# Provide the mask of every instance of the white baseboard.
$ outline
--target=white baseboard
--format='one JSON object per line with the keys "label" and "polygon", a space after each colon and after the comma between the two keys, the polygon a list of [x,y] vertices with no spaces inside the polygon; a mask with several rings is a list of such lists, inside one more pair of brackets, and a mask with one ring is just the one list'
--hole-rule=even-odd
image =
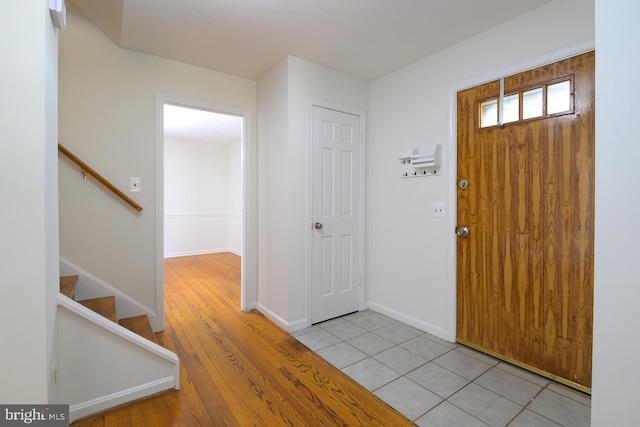
{"label": "white baseboard", "polygon": [[291,333],[300,330],[307,328],[309,324],[307,319],[304,319],[289,323],[288,322],[287,332]]}
{"label": "white baseboard", "polygon": [[[380,304],[373,302],[368,302],[365,306],[366,309],[379,313],[428,333],[449,342],[455,342],[455,334],[442,328],[400,312]],[[256,309],[284,330],[290,333],[309,327],[307,319],[303,319],[292,322],[288,322],[272,311],[263,305],[258,303]]]}
{"label": "white baseboard", "polygon": [[167,390],[174,388],[178,389],[177,378],[171,376],[144,384],[87,401],[69,406],[69,414],[70,422],[108,409],[122,404],[130,402]]}
{"label": "white baseboard", "polygon": [[368,302],[367,307],[371,310],[379,313],[428,333],[449,342],[455,342],[455,332],[447,330],[429,323],[397,311],[380,304],[373,302]]}
{"label": "white baseboard", "polygon": [[278,315],[263,305],[258,303],[256,307],[257,311],[258,311],[272,321],[282,329],[288,331],[289,326],[288,322],[283,319]]}
{"label": "white baseboard", "polygon": [[[455,342],[455,333],[416,318],[405,314],[380,304],[373,302],[368,302],[365,306],[366,309],[379,313],[428,333],[449,342]],[[292,322],[286,321],[263,305],[258,303],[256,309],[284,330],[290,333],[308,327],[308,323],[307,319],[303,319]]]}

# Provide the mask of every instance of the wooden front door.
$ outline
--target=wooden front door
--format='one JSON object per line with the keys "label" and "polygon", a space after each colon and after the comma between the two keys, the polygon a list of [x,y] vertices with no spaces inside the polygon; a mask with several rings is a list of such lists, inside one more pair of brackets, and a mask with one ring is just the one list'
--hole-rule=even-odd
{"label": "wooden front door", "polygon": [[[493,82],[460,92],[457,98],[457,224],[457,341],[583,390],[590,391],[591,385],[593,308],[594,206],[594,86],[595,53],[591,52],[503,79],[505,99],[513,101],[508,123],[492,125],[491,116],[482,126],[482,114],[493,114],[491,104],[495,99],[499,118],[500,81]],[[552,107],[553,88],[570,87],[569,105]],[[527,97],[539,97],[540,105],[528,103]],[[540,107],[541,113],[530,113]]]}

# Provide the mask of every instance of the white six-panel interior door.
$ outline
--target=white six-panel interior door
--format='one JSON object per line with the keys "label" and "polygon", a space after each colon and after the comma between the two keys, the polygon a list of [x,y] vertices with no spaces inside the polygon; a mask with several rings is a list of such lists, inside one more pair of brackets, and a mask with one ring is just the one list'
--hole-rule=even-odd
{"label": "white six-panel interior door", "polygon": [[361,116],[321,107],[314,106],[312,112],[312,244],[311,267],[312,287],[311,318],[313,324],[359,310],[360,303],[362,219],[361,205],[362,189],[362,157]]}

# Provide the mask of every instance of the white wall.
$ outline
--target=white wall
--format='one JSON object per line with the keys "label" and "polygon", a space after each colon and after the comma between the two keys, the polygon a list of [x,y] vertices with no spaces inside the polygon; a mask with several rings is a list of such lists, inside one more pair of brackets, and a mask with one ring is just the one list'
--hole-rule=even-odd
{"label": "white wall", "polygon": [[0,131],[3,141],[3,153],[0,157],[0,199],[3,203],[0,212],[1,233],[0,258],[2,265],[2,285],[0,289],[0,311],[3,321],[0,325],[0,377],[4,386],[0,391],[0,400],[3,404],[48,403],[53,395],[51,367],[54,363],[54,341],[56,298],[58,290],[57,155],[57,32],[52,25],[46,0],[10,0],[3,3],[3,12],[0,16],[0,23],[4,36],[0,38],[0,49],[3,53],[2,77],[0,87],[4,102],[0,102]]}
{"label": "white wall", "polygon": [[258,115],[258,182],[258,209],[259,213],[258,228],[258,307],[261,311],[271,313],[270,318],[278,317],[280,323],[285,322],[288,317],[289,285],[289,250],[288,237],[289,199],[287,186],[288,180],[287,170],[289,162],[288,155],[288,60],[283,60],[259,79],[257,87]]}
{"label": "white wall", "polygon": [[[452,133],[455,123],[455,91],[539,65],[538,61],[566,54],[594,43],[594,0],[557,0],[540,8],[422,60],[371,83],[370,124],[370,142],[368,147],[367,194],[367,277],[370,307],[394,316],[448,340],[455,339],[455,238],[453,233],[455,224],[455,137]],[[408,179],[400,179],[399,154],[414,147],[443,144],[443,176]],[[435,218],[430,214],[433,202],[445,202],[446,218]]]}
{"label": "white wall", "polygon": [[[141,177],[143,190],[139,193],[127,193],[145,209],[139,214],[91,179],[83,181],[78,168],[64,159],[60,159],[60,251],[62,256],[128,295],[154,312],[157,304],[156,284],[162,284],[161,263],[156,253],[156,231],[162,220],[162,213],[156,214],[156,202],[162,194],[156,183],[156,162],[161,139],[157,127],[157,98],[164,96],[229,107],[248,112],[248,156],[253,158],[254,144],[256,82],[120,48],[70,6],[67,29],[60,36],[60,140],[68,148],[121,189],[127,190],[129,176]],[[249,171],[256,165],[248,164]]]}
{"label": "white wall", "polygon": [[640,169],[638,165],[640,150],[637,122],[640,112],[636,96],[628,96],[635,89],[640,73],[640,30],[636,22],[640,14],[640,6],[637,2],[622,0],[596,0],[596,208],[594,341],[592,415],[592,426],[634,426],[638,424],[638,385],[640,381],[640,368],[637,361],[640,353],[640,333],[637,326],[640,322],[640,271],[638,267],[638,243],[640,239],[640,229],[637,224],[640,207],[640,200],[635,194],[635,183],[640,181]]}
{"label": "white wall", "polygon": [[165,249],[165,257],[179,256],[230,251],[241,254],[242,198],[242,170],[240,160],[240,141],[233,144],[184,140],[165,138],[164,153],[164,165],[165,177],[164,181],[165,231],[164,241]]}
{"label": "white wall", "polygon": [[259,201],[260,221],[260,257],[259,272],[260,282],[259,303],[263,310],[270,312],[283,327],[291,329],[306,324],[308,316],[309,254],[310,243],[309,234],[311,229],[309,187],[310,155],[310,105],[312,99],[319,99],[366,111],[368,103],[368,83],[346,74],[289,55],[258,81],[259,133],[261,148],[259,159],[260,181]]}

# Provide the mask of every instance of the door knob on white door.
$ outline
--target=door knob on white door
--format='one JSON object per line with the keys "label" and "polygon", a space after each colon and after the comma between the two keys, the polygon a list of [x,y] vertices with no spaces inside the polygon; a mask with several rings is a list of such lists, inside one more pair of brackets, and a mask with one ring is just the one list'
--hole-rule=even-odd
{"label": "door knob on white door", "polygon": [[323,224],[318,222],[317,221],[314,225],[314,228],[317,230],[321,230],[323,228]]}

